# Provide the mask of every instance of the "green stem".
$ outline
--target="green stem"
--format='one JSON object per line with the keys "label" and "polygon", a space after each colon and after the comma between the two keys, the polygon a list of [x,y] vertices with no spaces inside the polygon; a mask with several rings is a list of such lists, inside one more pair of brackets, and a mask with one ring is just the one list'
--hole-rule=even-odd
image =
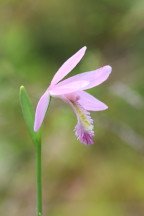
{"label": "green stem", "polygon": [[41,177],[41,143],[37,143],[36,150],[36,173],[37,189],[37,216],[42,216],[42,191],[41,186],[42,188]]}

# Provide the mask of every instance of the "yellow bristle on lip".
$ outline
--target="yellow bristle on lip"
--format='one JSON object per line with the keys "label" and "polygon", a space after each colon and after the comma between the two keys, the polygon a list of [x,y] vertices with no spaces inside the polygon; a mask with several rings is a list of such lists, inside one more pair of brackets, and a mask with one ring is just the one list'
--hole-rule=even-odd
{"label": "yellow bristle on lip", "polygon": [[90,113],[86,110],[77,102],[75,102],[71,101],[71,102],[75,108],[79,117],[79,119],[81,123],[81,124],[83,127],[85,131],[89,132],[93,130],[93,121],[90,116]]}
{"label": "yellow bristle on lip", "polygon": [[83,122],[81,123],[84,123],[87,127],[91,126],[91,125],[87,119],[85,115],[81,110],[80,108],[75,105],[75,107],[77,111],[81,121]]}

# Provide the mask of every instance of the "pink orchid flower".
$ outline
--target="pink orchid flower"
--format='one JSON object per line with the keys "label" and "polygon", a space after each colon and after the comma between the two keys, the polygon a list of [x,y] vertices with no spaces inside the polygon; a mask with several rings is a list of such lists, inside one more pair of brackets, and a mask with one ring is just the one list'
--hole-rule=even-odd
{"label": "pink orchid flower", "polygon": [[87,72],[82,73],[71,77],[59,82],[61,80],[70,72],[71,72],[80,61],[84,55],[87,47],[83,47],[76,53],[71,57],[62,65],[53,78],[49,87],[46,91],[42,96],[39,101],[36,109],[34,127],[34,131],[37,132],[40,128],[44,119],[50,100],[50,96],[60,98],[67,103],[72,107],[77,117],[78,122],[75,128],[75,133],[79,140],[86,145],[89,145],[94,143],[92,139],[94,135],[93,126],[93,122],[88,111],[101,111],[109,108],[103,103],[88,93],[83,90],[89,89],[100,84],[106,80],[111,72],[112,68],[108,65],[93,71]]}

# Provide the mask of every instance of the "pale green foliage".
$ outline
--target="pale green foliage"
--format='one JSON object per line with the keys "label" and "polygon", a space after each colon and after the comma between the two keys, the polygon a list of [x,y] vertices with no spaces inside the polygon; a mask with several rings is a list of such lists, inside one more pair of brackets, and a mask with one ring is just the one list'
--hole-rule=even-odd
{"label": "pale green foliage", "polygon": [[34,129],[34,121],[35,113],[29,98],[27,93],[23,85],[22,87],[21,85],[20,90],[20,100],[23,114],[25,122],[27,126],[31,137],[33,142],[34,142],[35,146],[36,144],[41,142],[41,130],[40,130],[36,133],[35,134],[33,127]]}

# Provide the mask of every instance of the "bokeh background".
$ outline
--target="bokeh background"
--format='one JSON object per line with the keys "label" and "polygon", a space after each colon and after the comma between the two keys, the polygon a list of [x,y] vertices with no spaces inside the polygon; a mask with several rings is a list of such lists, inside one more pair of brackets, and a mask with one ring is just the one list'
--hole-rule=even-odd
{"label": "bokeh background", "polygon": [[106,82],[88,91],[109,106],[108,110],[101,112],[92,112],[91,115],[94,120],[95,132],[94,145],[86,147],[77,141],[73,130],[77,122],[73,110],[66,104],[58,99],[53,99],[44,124],[43,133],[42,156],[43,192],[43,211],[45,216],[70,216],[74,215],[85,216],[144,216],[144,101],[144,0],[123,0],[119,1],[113,0],[49,0],[0,0],[0,6],[0,215],[7,216],[15,216],[36,215],[36,193],[35,170],[35,149],[30,137],[23,118],[19,101],[19,86],[24,85],[35,108],[40,97],[48,86],[52,78],[62,63],[78,50],[85,45],[88,47],[86,54],[77,67],[71,72],[70,76],[79,73],[92,70],[107,64],[111,65],[113,69],[112,73]]}

